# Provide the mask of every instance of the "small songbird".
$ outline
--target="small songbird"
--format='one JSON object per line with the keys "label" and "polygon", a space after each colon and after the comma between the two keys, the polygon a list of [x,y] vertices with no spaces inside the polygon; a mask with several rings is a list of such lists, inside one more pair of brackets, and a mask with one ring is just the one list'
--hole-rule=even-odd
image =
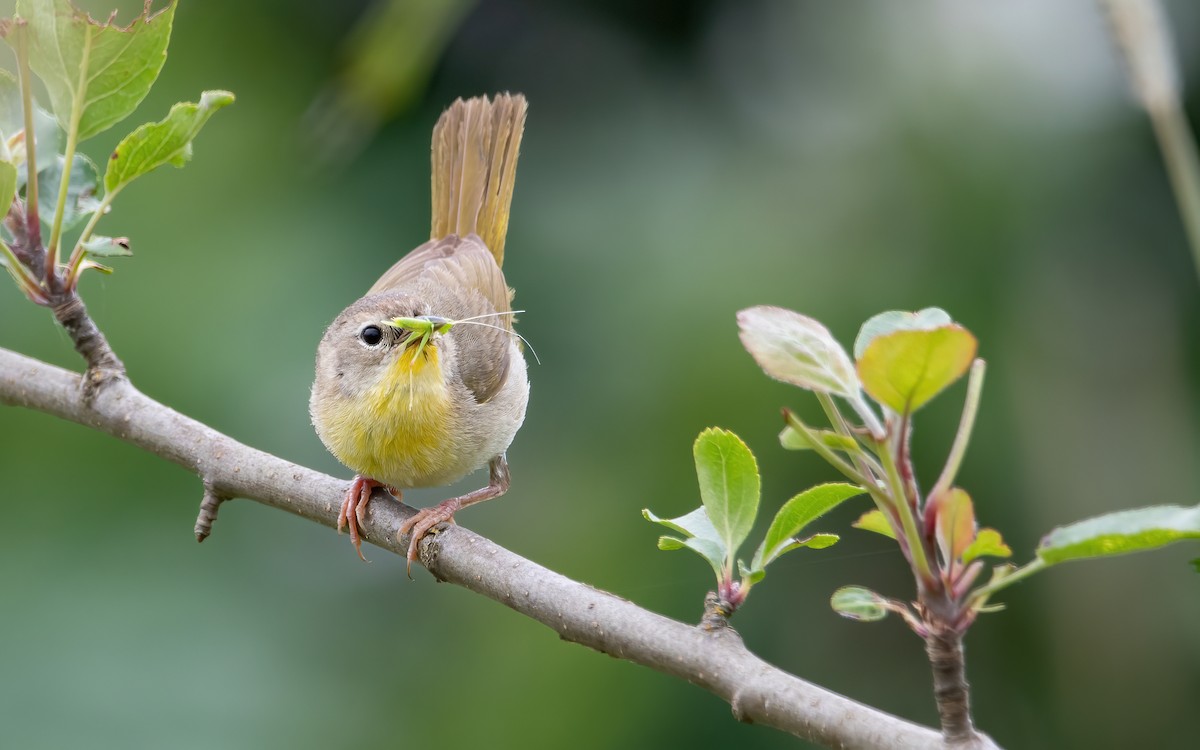
{"label": "small songbird", "polygon": [[338,521],[339,531],[346,526],[361,558],[360,524],[374,488],[383,486],[399,497],[401,489],[447,485],[486,465],[490,468],[488,486],[421,510],[402,524],[400,534],[412,531],[407,556],[410,568],[421,538],[461,508],[505,494],[510,482],[505,454],[525,417],[529,388],[526,365],[513,325],[512,294],[501,270],[519,147],[527,110],[524,96],[506,94],[455,101],[439,118],[432,137],[432,238],[400,259],[362,297],[344,310],[328,327],[319,345],[309,411],[317,433],[330,452],[357,474],[345,496]]}

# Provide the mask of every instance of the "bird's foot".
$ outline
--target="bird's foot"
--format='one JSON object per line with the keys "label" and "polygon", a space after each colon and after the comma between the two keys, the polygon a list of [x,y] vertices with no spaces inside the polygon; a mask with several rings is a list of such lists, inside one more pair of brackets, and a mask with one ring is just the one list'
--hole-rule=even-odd
{"label": "bird's foot", "polygon": [[453,516],[463,505],[462,498],[456,497],[447,500],[435,506],[419,509],[416,514],[402,522],[399,528],[397,537],[399,538],[406,534],[411,534],[407,555],[407,569],[411,579],[411,564],[416,559],[419,542],[437,525],[444,522],[454,522]]}
{"label": "bird's foot", "polygon": [[402,496],[397,489],[367,477],[359,475],[355,477],[345,495],[338,517],[337,529],[340,534],[343,529],[348,529],[352,543],[360,559],[367,561],[361,550],[362,540],[359,527],[364,521],[367,508],[375,488],[382,487],[389,491],[398,499]]}

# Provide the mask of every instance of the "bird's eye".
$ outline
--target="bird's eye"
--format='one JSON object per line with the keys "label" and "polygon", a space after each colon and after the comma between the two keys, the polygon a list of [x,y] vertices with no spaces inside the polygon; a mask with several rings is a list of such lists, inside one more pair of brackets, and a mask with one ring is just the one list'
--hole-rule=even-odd
{"label": "bird's eye", "polygon": [[368,346],[375,346],[379,344],[382,339],[382,330],[377,326],[373,325],[369,325],[360,330],[360,339]]}

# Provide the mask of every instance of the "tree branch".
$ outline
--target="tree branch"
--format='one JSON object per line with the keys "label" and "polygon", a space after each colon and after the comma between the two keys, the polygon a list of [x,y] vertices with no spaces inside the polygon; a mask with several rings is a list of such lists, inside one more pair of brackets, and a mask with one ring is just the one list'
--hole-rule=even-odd
{"label": "tree branch", "polygon": [[[813,742],[840,748],[942,748],[941,734],[861,704],[807,682],[770,665],[749,652],[732,629],[708,631],[649,612],[628,601],[574,581],[523,558],[459,526],[448,526],[422,540],[420,561],[437,578],[480,593],[548,626],[563,638],[692,682],[729,702],[738,720],[769,725]],[[38,410],[110,434],[189,469],[202,479],[206,498],[244,497],[334,527],[346,482],[294,464],[242,444],[147,397],[122,378],[107,380],[85,400],[79,375],[0,348],[0,403]],[[362,530],[366,540],[398,555],[406,555],[407,539],[397,538],[396,529],[414,511],[398,501],[372,502]]]}

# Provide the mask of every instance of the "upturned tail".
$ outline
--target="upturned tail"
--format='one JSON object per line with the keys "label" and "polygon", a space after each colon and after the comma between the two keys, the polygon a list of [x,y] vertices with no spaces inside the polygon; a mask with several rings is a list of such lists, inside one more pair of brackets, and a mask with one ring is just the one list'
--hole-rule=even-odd
{"label": "upturned tail", "polygon": [[456,101],[443,113],[434,129],[432,139],[432,216],[431,239],[440,239],[452,234],[460,236],[476,233],[493,254],[498,265],[502,265],[519,148],[527,112],[527,102],[521,94],[498,94],[491,102],[486,96]]}

